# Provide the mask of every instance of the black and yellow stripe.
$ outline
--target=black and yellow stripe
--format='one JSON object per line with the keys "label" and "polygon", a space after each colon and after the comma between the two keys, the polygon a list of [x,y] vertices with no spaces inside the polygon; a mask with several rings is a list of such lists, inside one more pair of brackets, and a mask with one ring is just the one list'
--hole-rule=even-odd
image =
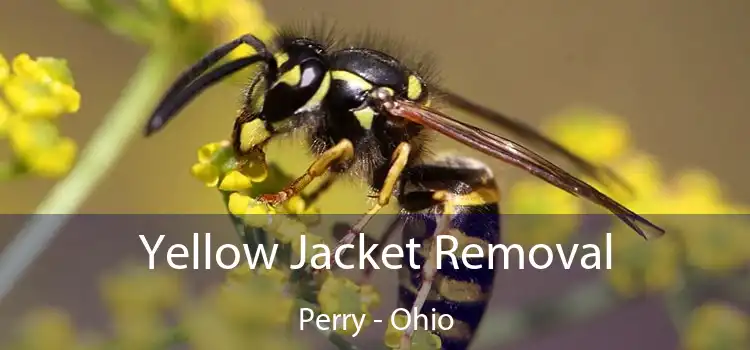
{"label": "black and yellow stripe", "polygon": [[[403,236],[404,243],[412,239],[422,247],[415,257],[415,263],[419,266],[424,266],[436,241],[435,231],[445,212],[452,212],[451,229],[447,233],[456,238],[460,247],[456,251],[458,266],[453,267],[450,257],[443,257],[441,269],[436,273],[430,293],[421,310],[428,318],[433,314],[450,314],[456,322],[450,330],[437,332],[443,342],[443,349],[466,349],[471,342],[485,312],[493,288],[495,276],[487,257],[489,244],[497,244],[500,238],[499,191],[487,168],[477,167],[475,163],[464,163],[465,158],[453,158],[453,162],[420,166],[405,176],[404,191],[400,197],[402,206],[407,210],[401,216],[404,223]],[[411,269],[410,264],[404,264],[404,269],[400,271],[399,301],[400,307],[411,309],[422,281],[422,269]],[[470,269],[462,263],[460,253],[465,245],[475,243],[484,249],[484,258],[467,259],[471,265],[482,265],[481,269]],[[445,198],[429,204],[424,200],[431,194],[433,198]]]}

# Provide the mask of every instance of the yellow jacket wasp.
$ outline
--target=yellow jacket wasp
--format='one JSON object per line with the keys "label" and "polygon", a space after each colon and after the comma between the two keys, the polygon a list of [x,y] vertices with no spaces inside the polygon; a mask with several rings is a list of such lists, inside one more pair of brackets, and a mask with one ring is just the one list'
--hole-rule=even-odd
{"label": "yellow jacket wasp", "polygon": [[[467,235],[491,244],[499,241],[499,195],[492,174],[483,163],[461,156],[450,156],[437,159],[425,157],[426,133],[435,131],[493,157],[520,168],[553,185],[604,207],[644,237],[661,236],[663,230],[541,156],[518,143],[457,120],[432,106],[437,101],[493,121],[517,136],[566,158],[585,174],[599,180],[612,179],[620,181],[611,171],[589,163],[527,126],[428,82],[429,78],[425,72],[369,45],[339,45],[320,33],[303,34],[293,30],[280,32],[271,48],[252,35],[245,35],[215,49],[179,76],[153,113],[145,129],[146,136],[158,131],[202,91],[228,76],[255,63],[262,63],[262,68],[245,93],[243,105],[235,122],[231,138],[235,154],[240,157],[260,152],[271,138],[303,131],[316,158],[305,173],[280,192],[260,197],[269,204],[278,204],[301,192],[315,179],[331,171],[363,178],[377,194],[377,202],[338,244],[350,243],[372,217],[395,196],[404,213],[422,215],[433,220],[429,230],[422,229],[422,235],[404,230],[427,245],[437,234]],[[435,271],[434,252],[426,251],[422,271],[404,271],[401,278],[400,299],[403,306],[453,314],[458,326],[441,334],[445,349],[466,349],[484,312],[494,277],[485,270]],[[213,70],[208,70],[241,44],[255,49],[255,54],[223,63]],[[482,225],[471,225],[470,214],[486,215]],[[402,342],[407,349],[412,329],[407,331]]]}

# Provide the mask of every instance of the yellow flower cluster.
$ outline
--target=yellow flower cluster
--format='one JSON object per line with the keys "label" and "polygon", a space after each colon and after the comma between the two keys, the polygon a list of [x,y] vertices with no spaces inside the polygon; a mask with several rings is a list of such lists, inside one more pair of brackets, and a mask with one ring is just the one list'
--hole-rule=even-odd
{"label": "yellow flower cluster", "polygon": [[295,306],[293,296],[288,296],[285,290],[288,277],[283,271],[275,269],[260,269],[253,271],[246,268],[239,268],[229,272],[226,284],[211,293],[208,298],[188,309],[185,320],[185,328],[191,348],[200,349],[244,349],[249,344],[265,349],[299,349],[300,345],[291,340],[286,334]]}
{"label": "yellow flower cluster", "polygon": [[552,135],[556,141],[572,150],[584,158],[595,163],[607,163],[623,155],[631,145],[631,139],[628,126],[621,118],[605,112],[596,110],[575,108],[566,110],[550,119],[543,128],[547,134]]}
{"label": "yellow flower cluster", "polygon": [[[246,349],[248,343],[263,349],[301,349],[300,345],[290,340],[287,334],[289,321],[295,306],[292,298],[284,293],[287,276],[281,271],[274,269],[252,272],[248,269],[239,269],[229,272],[227,282],[198,299],[186,296],[179,276],[173,270],[165,269],[148,270],[144,268],[129,267],[104,279],[103,295],[113,320],[114,334],[112,339],[77,332],[67,314],[54,310],[44,309],[31,313],[23,324],[19,338],[13,343],[14,349],[27,350],[67,349],[71,350],[128,349],[165,349],[184,342],[194,349]],[[167,321],[168,314],[177,316],[176,323]]]}
{"label": "yellow flower cluster", "polygon": [[10,348],[21,350],[36,350],[59,349],[82,350],[94,350],[103,349],[103,343],[91,334],[80,334],[75,328],[68,314],[56,309],[48,308],[44,308],[32,312],[25,316],[20,325],[19,333],[17,338]]}
{"label": "yellow flower cluster", "polygon": [[679,246],[675,237],[671,235],[666,235],[659,239],[646,242],[639,236],[623,228],[612,233],[612,245],[613,249],[612,262],[613,269],[605,276],[612,287],[621,295],[625,297],[634,297],[643,293],[657,293],[666,291],[680,284],[683,278],[681,270]]}
{"label": "yellow flower cluster", "polygon": [[738,309],[726,304],[716,302],[712,302],[702,305],[694,310],[690,318],[684,341],[687,350],[747,349],[750,348],[750,317]]}
{"label": "yellow flower cluster", "polygon": [[[191,167],[191,173],[208,187],[216,187],[221,191],[229,193],[228,209],[232,214],[243,218],[250,226],[268,229],[274,233],[276,239],[285,244],[290,243],[308,230],[303,223],[287,218],[281,217],[276,221],[267,221],[267,215],[275,214],[278,208],[269,207],[253,198],[254,184],[263,183],[268,177],[268,169],[263,153],[249,154],[240,162],[235,159],[231,146],[228,141],[205,144],[198,151],[198,162]],[[282,203],[283,208],[286,214],[317,214],[316,208],[308,207],[303,199],[297,195]],[[315,238],[311,234],[306,238]]]}
{"label": "yellow flower cluster", "polygon": [[[616,117],[606,113],[582,109],[572,109],[550,119],[543,127],[544,131],[559,143],[586,159],[596,163],[608,163],[622,156],[630,146],[630,137],[626,124]],[[514,243],[537,244],[563,243],[569,238],[578,219],[576,215],[584,212],[583,202],[566,192],[539,180],[528,177],[514,184],[506,196],[504,211],[508,214],[539,214],[543,215],[558,214],[569,217],[569,221],[555,218],[554,224],[560,228],[551,229],[549,223],[540,223],[547,226],[546,230],[540,228],[531,230],[527,227],[522,227],[516,232],[508,231],[508,239]],[[511,221],[520,221],[523,219],[512,219]]]}
{"label": "yellow flower cluster", "polygon": [[105,279],[103,285],[103,295],[113,319],[114,336],[111,340],[96,334],[77,331],[69,315],[59,310],[46,308],[34,311],[27,315],[13,344],[15,349],[24,350],[66,349],[73,350],[95,350],[111,348],[114,342],[120,349],[138,349],[163,347],[170,340],[169,331],[164,320],[163,312],[172,309],[184,300],[179,279],[173,274],[129,267],[120,272]]}
{"label": "yellow flower cluster", "polygon": [[241,165],[236,161],[231,150],[231,144],[227,141],[210,143],[203,146],[199,149],[197,154],[198,162],[191,167],[191,173],[197,178],[209,187],[217,187],[222,191],[242,191],[250,189],[253,183],[261,182],[265,180],[268,174],[267,168],[262,158],[248,161]]}
{"label": "yellow flower cluster", "polygon": [[[582,110],[572,110],[553,117],[545,128],[554,139],[572,151],[595,163],[609,165],[633,187],[636,196],[629,195],[614,188],[601,188],[600,190],[610,195],[636,212],[646,214],[734,214],[741,211],[737,205],[728,203],[721,195],[721,190],[717,180],[714,176],[700,169],[689,169],[678,173],[671,179],[666,179],[658,162],[653,156],[635,149],[630,142],[631,138],[626,123],[618,117],[607,113]],[[593,185],[597,185],[596,181],[590,180]]]}
{"label": "yellow flower cluster", "polygon": [[507,193],[507,202],[502,206],[505,216],[503,230],[503,235],[508,244],[518,244],[527,248],[540,244],[562,244],[567,242],[575,232],[580,218],[577,214],[581,213],[583,209],[580,200],[566,192],[548,184],[548,183],[534,179],[524,179],[514,184]]}
{"label": "yellow flower cluster", "polygon": [[[442,342],[441,338],[432,332],[421,329],[416,329],[412,335],[411,340],[410,349],[415,350],[438,350],[442,348]],[[385,337],[385,344],[388,348],[395,349],[401,349],[401,341],[404,334],[403,330],[409,321],[407,317],[403,315],[396,315],[393,322],[389,322]]]}
{"label": "yellow flower cluster", "polygon": [[619,281],[614,284],[620,292],[629,296],[637,290],[663,291],[680,283],[683,266],[687,265],[708,272],[721,272],[730,271],[745,265],[750,259],[750,246],[744,243],[748,223],[745,217],[731,214],[740,212],[739,207],[730,204],[722,197],[715,178],[703,172],[689,171],[680,174],[670,183],[663,182],[658,177],[660,170],[656,162],[648,161],[646,157],[630,159],[622,175],[640,175],[639,182],[633,182],[640,197],[625,203],[637,212],[657,214],[651,219],[667,229],[667,235],[655,240],[645,241],[634,235],[619,223],[613,229],[613,269],[609,271],[611,281]]}
{"label": "yellow flower cluster", "polygon": [[[285,213],[279,213],[278,208],[272,207],[255,200],[252,196],[252,190],[255,183],[260,183],[268,178],[267,166],[261,153],[255,157],[248,157],[239,162],[234,158],[229,142],[205,144],[198,152],[198,162],[192,166],[192,174],[209,187],[215,187],[222,191],[229,192],[227,206],[230,213],[243,219],[248,226],[261,228],[270,234],[279,243],[289,246],[294,254],[300,256],[303,247],[301,237],[305,236],[305,248],[308,257],[313,257],[316,252],[312,247],[317,244],[325,244],[324,238],[309,232],[308,227],[301,221],[284,214],[304,214],[313,212],[300,197],[293,197],[282,205]],[[358,285],[345,278],[334,276],[331,271],[320,271],[313,276],[315,283],[319,288],[317,295],[320,311],[325,314],[367,314],[365,326],[371,323],[370,311],[379,305],[380,297],[373,287],[368,285]],[[288,271],[273,269],[268,271],[260,270],[259,274],[284,284],[288,278]],[[246,269],[239,269],[229,274],[230,281],[239,281],[253,275],[252,279],[260,278]],[[338,327],[337,332],[343,335],[349,335],[356,328],[351,325],[344,328]],[[255,299],[256,308],[261,305],[272,306],[278,311],[278,306],[270,301],[258,303]],[[291,307],[287,302],[280,304]],[[241,309],[238,305],[232,309]]]}
{"label": "yellow flower cluster", "polygon": [[[318,300],[322,313],[329,315],[340,314],[347,314],[366,315],[363,327],[369,326],[372,323],[371,310],[379,306],[380,301],[380,297],[372,287],[367,285],[363,286],[359,286],[350,280],[345,278],[329,275],[323,283],[318,294]],[[356,328],[354,323],[345,325],[346,330],[338,328],[337,332],[346,335],[352,335]],[[347,322],[354,322],[350,317]]]}
{"label": "yellow flower cluster", "polygon": [[0,139],[7,139],[13,151],[13,158],[0,165],[0,179],[5,179],[29,173],[44,177],[58,177],[67,173],[74,163],[78,147],[72,139],[61,135],[55,122],[62,115],[78,112],[80,105],[80,93],[75,90],[72,76],[64,60],[46,57],[33,59],[27,54],[19,54],[10,63],[0,54],[0,84],[4,97],[0,97]]}
{"label": "yellow flower cluster", "polygon": [[[529,247],[538,244],[564,244],[572,237],[584,211],[584,202],[566,192],[535,178],[527,177],[514,183],[506,195],[503,207],[504,214],[511,215],[504,230],[504,236],[507,242]],[[550,119],[544,127],[544,131],[559,143],[567,147],[584,158],[595,163],[607,163],[623,155],[630,145],[630,137],[626,124],[620,118],[597,111],[581,109],[572,109]],[[536,219],[530,215],[540,215]]]}
{"label": "yellow flower cluster", "polygon": [[142,348],[154,348],[162,345],[169,331],[168,326],[165,322],[163,313],[174,309],[185,301],[180,278],[171,270],[148,270],[144,268],[132,266],[128,266],[122,270],[105,278],[102,285],[104,299],[110,312],[114,325],[116,341],[125,348],[133,349]]}
{"label": "yellow flower cluster", "polygon": [[[743,244],[743,228],[748,224],[739,216],[733,215],[747,210],[729,202],[722,196],[720,187],[715,177],[701,170],[688,170],[677,173],[674,177],[668,178],[654,157],[633,148],[627,126],[621,119],[610,114],[597,111],[572,110],[554,117],[545,128],[550,135],[563,145],[597,163],[608,164],[634,188],[635,196],[607,188],[601,189],[637,213],[650,215],[650,219],[668,230],[667,235],[657,240],[645,241],[631,232],[623,224],[616,222],[611,230],[613,238],[613,269],[608,271],[608,279],[614,288],[623,295],[630,296],[643,292],[660,292],[678,285],[682,280],[683,265],[688,265],[710,271],[727,271],[743,265],[750,256],[750,246]],[[525,189],[528,185],[521,183],[517,194],[511,193],[510,204],[536,201],[539,208],[545,203],[563,208],[563,204],[554,204],[555,197]]]}
{"label": "yellow flower cluster", "polygon": [[[275,32],[274,25],[266,20],[265,12],[259,1],[251,0],[169,0],[169,5],[176,13],[187,21],[212,27],[216,36],[215,40],[222,43],[239,37],[247,33],[251,33],[266,42],[272,38]],[[230,53],[229,58],[235,58],[245,56],[253,53],[252,48],[245,46],[241,46]]]}

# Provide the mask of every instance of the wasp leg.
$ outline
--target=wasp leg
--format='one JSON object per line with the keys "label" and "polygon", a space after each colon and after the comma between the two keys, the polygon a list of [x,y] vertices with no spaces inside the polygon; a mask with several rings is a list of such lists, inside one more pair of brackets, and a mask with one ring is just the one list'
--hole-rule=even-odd
{"label": "wasp leg", "polygon": [[337,144],[320,155],[310,166],[304,175],[295,180],[283,190],[277,193],[262,195],[260,199],[265,202],[274,205],[280,204],[295,195],[300,193],[315,179],[326,173],[335,163],[348,162],[353,158],[354,152],[353,144],[348,139],[343,139]]}
{"label": "wasp leg", "polygon": [[337,173],[329,173],[320,185],[308,194],[304,194],[302,195],[305,202],[308,207],[313,205],[325,192],[329,190],[332,185],[337,181],[340,175]]}
{"label": "wasp leg", "polygon": [[[393,220],[386,230],[382,237],[378,243],[379,245],[373,253],[374,257],[373,258],[377,260],[380,259],[383,249],[394,233],[400,228],[402,223],[399,216]],[[367,265],[360,279],[360,285],[369,283],[371,278],[374,271],[374,266],[370,265]]]}
{"label": "wasp leg", "polygon": [[[427,259],[422,267],[421,282],[414,301],[411,311],[413,315],[419,315],[421,310],[430,294],[437,272],[437,243],[431,244]],[[447,199],[447,192],[436,192],[434,198],[442,203],[444,209],[437,226],[435,230],[435,243],[439,240],[439,235],[450,235],[451,222],[453,217],[452,213],[454,212],[452,205]],[[411,338],[415,330],[416,323],[413,319],[408,328],[405,330],[401,340],[400,349],[405,350],[409,350],[411,345]]]}
{"label": "wasp leg", "polygon": [[[378,213],[381,209],[389,203],[399,179],[407,164],[411,150],[411,146],[407,143],[401,143],[394,152],[392,159],[391,165],[387,174],[383,185],[378,195],[377,203],[370,208],[364,216],[360,218],[357,222],[342,239],[338,241],[333,251],[335,251],[341,246],[345,244],[351,244],[354,240],[359,232],[361,232],[374,215]],[[331,259],[334,259],[332,254]]]}

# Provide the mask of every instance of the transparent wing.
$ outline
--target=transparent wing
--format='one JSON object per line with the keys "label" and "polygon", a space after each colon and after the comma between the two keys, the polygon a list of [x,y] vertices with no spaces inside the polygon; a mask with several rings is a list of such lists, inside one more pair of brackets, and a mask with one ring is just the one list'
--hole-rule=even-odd
{"label": "transparent wing", "polygon": [[475,115],[491,122],[507,130],[521,139],[528,142],[534,146],[539,146],[551,152],[556,153],[564,157],[582,172],[605,185],[610,185],[613,181],[632,194],[632,188],[626,181],[613,171],[608,168],[594,164],[575,154],[564,146],[553,140],[531,127],[515,119],[471,101],[455,93],[439,87],[431,87],[441,96],[440,100],[451,106]]}
{"label": "transparent wing", "polygon": [[455,140],[491,156],[522,169],[551,184],[576,196],[582,197],[607,209],[645,238],[657,237],[663,235],[665,231],[598,190],[554,164],[540,155],[513,141],[459,121],[437,110],[423,106],[407,100],[395,99],[382,104],[382,108],[391,114],[425,126]]}

